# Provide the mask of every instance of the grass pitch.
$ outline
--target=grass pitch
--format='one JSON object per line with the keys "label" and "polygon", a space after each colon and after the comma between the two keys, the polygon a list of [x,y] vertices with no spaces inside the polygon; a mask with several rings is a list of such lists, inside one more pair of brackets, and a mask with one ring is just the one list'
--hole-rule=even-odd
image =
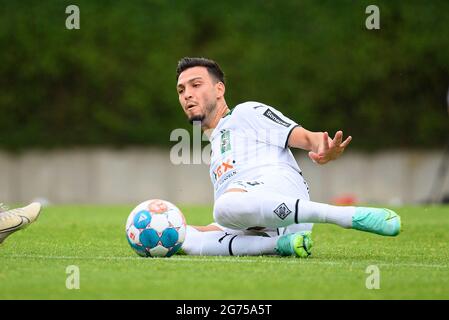
{"label": "grass pitch", "polygon": [[[329,225],[315,225],[313,234],[314,240],[314,249],[312,257],[304,259],[273,257],[207,257],[175,256],[169,259],[140,258],[132,251],[125,239],[124,224],[132,206],[52,206],[44,209],[38,221],[28,229],[13,234],[0,247],[0,299],[449,299],[449,207],[405,207],[397,209],[402,218],[403,231],[397,238],[388,238]],[[181,206],[189,224],[206,224],[211,222],[211,207]],[[80,289],[66,289],[67,269],[71,264],[80,268]],[[371,273],[367,273],[367,268],[372,265],[378,266],[380,273],[380,289],[367,289],[366,282]]]}

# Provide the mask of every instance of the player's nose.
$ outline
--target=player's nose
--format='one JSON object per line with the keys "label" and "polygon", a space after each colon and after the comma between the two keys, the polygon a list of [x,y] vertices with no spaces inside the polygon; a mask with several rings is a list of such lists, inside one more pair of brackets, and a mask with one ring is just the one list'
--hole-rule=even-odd
{"label": "player's nose", "polygon": [[187,86],[183,88],[181,96],[185,99],[187,99],[187,97],[191,95],[191,91],[189,87]]}
{"label": "player's nose", "polygon": [[184,96],[185,105],[187,105],[189,103],[193,100],[193,96],[191,94],[187,94],[187,92]]}

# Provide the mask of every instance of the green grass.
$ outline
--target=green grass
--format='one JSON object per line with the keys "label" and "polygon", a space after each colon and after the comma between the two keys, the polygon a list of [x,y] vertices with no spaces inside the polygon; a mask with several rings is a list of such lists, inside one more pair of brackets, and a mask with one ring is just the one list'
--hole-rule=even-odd
{"label": "green grass", "polygon": [[[124,224],[131,207],[123,206],[55,206],[45,208],[37,223],[25,230],[13,234],[0,246],[0,299],[449,299],[449,207],[404,207],[397,210],[403,220],[403,233],[395,238],[388,238],[326,225],[314,225],[314,252],[312,257],[304,260],[292,258],[268,257],[204,257],[176,256],[169,259],[139,258],[130,248],[125,239]],[[183,210],[190,224],[208,224],[211,218],[211,208],[184,206]],[[66,289],[66,267],[73,264],[80,268],[80,290],[70,290]],[[380,289],[368,290],[365,285],[367,277],[366,268],[371,265],[379,266],[380,273]]]}

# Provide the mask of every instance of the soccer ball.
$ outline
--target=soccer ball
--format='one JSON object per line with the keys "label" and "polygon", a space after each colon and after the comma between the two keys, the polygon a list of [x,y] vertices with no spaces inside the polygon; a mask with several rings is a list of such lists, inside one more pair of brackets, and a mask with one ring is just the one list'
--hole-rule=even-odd
{"label": "soccer ball", "polygon": [[131,212],[127,220],[126,227],[126,235],[128,242],[133,250],[139,255],[143,257],[170,257],[180,249],[185,238],[186,228],[186,224],[185,219],[181,211],[174,205],[168,201],[157,199],[153,199],[141,203],[135,208]]}

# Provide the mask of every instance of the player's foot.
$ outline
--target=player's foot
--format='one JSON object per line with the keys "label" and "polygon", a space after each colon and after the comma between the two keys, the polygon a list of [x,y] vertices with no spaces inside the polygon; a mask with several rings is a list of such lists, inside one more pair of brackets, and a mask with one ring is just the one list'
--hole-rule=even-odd
{"label": "player's foot", "polygon": [[177,255],[187,255],[187,253],[181,248],[174,254]]}
{"label": "player's foot", "polygon": [[311,231],[302,231],[300,232],[287,234],[279,237],[277,241],[277,245],[275,249],[278,254],[282,256],[290,256],[294,255],[298,257],[304,258],[308,257],[311,253],[311,249],[313,245],[313,242],[311,238]]}
{"label": "player's foot", "polygon": [[35,202],[25,207],[8,210],[9,211],[0,212],[0,244],[12,233],[26,227],[37,219],[41,210],[41,206],[40,203]]}
{"label": "player's foot", "polygon": [[352,228],[357,230],[364,231],[386,236],[395,236],[399,234],[401,229],[401,221],[400,216],[393,211],[388,209],[373,208],[363,207],[357,207],[354,215],[352,219]]}

